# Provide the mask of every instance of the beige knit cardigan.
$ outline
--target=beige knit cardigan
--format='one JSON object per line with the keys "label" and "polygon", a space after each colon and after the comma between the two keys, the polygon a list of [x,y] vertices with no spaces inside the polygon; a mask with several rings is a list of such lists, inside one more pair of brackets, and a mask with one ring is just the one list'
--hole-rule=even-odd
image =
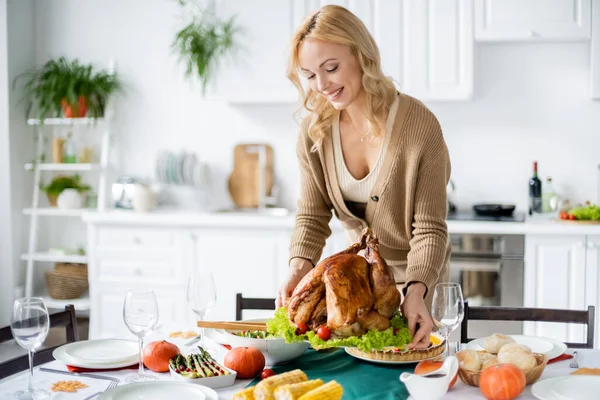
{"label": "beige knit cardigan", "polygon": [[310,151],[314,143],[303,126],[297,140],[297,154],[300,168],[301,188],[295,222],[291,237],[289,258],[301,257],[310,260],[315,266],[321,257],[327,238],[332,234],[329,223],[334,213],[351,237],[358,238],[361,231],[368,225],[379,239],[381,256],[390,264],[407,265],[402,277],[396,276],[396,282],[423,282],[429,290],[436,283],[447,266],[451,250],[446,221],[447,212],[446,189],[451,169],[449,154],[439,122],[430,110],[418,100],[400,92],[396,102],[397,111],[390,131],[391,135],[381,170],[372,188],[364,220],[353,215],[345,205],[336,176],[331,134],[326,136],[317,151]]}

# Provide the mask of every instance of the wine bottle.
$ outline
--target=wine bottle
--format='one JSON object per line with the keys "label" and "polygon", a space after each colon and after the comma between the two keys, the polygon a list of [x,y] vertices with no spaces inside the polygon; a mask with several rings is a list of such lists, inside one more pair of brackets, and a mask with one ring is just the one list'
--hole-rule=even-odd
{"label": "wine bottle", "polygon": [[529,203],[530,205],[529,214],[542,212],[542,183],[538,176],[538,165],[537,161],[534,161],[533,170],[533,175],[529,182]]}

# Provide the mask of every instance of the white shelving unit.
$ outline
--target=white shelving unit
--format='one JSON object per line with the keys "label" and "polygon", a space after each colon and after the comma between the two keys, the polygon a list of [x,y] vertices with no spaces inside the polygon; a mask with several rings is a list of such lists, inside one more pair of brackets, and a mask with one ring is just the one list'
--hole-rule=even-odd
{"label": "white shelving unit", "polygon": [[52,299],[47,293],[34,293],[33,281],[35,263],[53,263],[58,262],[81,263],[87,263],[88,259],[83,255],[63,255],[37,250],[38,242],[39,226],[38,221],[40,217],[80,217],[82,213],[89,209],[62,209],[55,207],[39,207],[40,193],[40,183],[43,172],[77,172],[98,171],[98,193],[97,210],[102,212],[105,208],[107,171],[108,167],[109,137],[109,127],[107,121],[103,119],[85,118],[47,118],[42,121],[38,119],[27,119],[28,125],[36,127],[38,138],[37,155],[42,154],[44,142],[43,138],[46,127],[69,126],[102,126],[102,134],[100,148],[100,163],[25,163],[25,169],[33,171],[34,175],[32,204],[30,208],[24,208],[23,213],[30,216],[30,226],[28,246],[28,250],[26,254],[21,255],[21,259],[27,262],[26,272],[25,295],[30,296],[37,295],[43,297],[48,308],[63,308],[68,304],[73,304],[77,311],[89,311],[90,305],[88,293],[77,299],[63,300]]}

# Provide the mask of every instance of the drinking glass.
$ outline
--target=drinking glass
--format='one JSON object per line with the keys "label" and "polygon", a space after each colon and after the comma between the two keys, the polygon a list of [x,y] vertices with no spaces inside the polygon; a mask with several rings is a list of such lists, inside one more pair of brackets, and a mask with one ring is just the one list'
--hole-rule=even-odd
{"label": "drinking glass", "polygon": [[20,346],[28,351],[29,361],[29,380],[28,389],[13,393],[17,399],[42,399],[50,396],[50,392],[42,389],[35,389],[33,383],[33,353],[36,348],[40,347],[48,335],[49,327],[49,316],[47,308],[42,298],[36,297],[26,297],[15,300],[11,316],[10,325],[11,331],[15,340]]}
{"label": "drinking glass", "polygon": [[125,380],[128,382],[138,382],[153,381],[158,379],[156,376],[145,374],[143,364],[143,337],[158,323],[158,306],[155,294],[153,290],[129,290],[126,295],[123,307],[123,318],[126,325],[131,332],[139,338],[139,365],[138,374],[130,376]]}
{"label": "drinking glass", "polygon": [[[187,301],[193,312],[197,315],[197,319],[201,321],[205,319],[206,315],[213,309],[216,303],[216,290],[213,275],[211,272],[195,272],[190,275],[187,287]],[[199,332],[200,342],[200,346],[204,347],[204,328],[200,328]]]}
{"label": "drinking glass", "polygon": [[450,347],[448,339],[450,333],[456,329],[461,323],[464,317],[464,304],[461,286],[456,283],[445,282],[437,284],[434,291],[432,306],[432,315],[434,322],[445,338],[445,351],[444,358],[449,356],[449,351]]}

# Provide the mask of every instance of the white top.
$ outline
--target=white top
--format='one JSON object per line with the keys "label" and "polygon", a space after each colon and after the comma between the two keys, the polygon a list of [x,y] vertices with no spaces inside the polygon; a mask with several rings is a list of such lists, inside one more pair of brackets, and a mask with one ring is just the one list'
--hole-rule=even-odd
{"label": "white top", "polygon": [[339,125],[340,113],[333,119],[332,132],[332,140],[334,155],[334,160],[337,178],[342,195],[344,200],[361,203],[368,203],[371,190],[379,174],[391,135],[390,133],[398,106],[398,102],[394,102],[388,114],[384,135],[384,139],[379,151],[377,162],[365,177],[359,180],[355,179],[349,171],[345,162],[342,150]]}

